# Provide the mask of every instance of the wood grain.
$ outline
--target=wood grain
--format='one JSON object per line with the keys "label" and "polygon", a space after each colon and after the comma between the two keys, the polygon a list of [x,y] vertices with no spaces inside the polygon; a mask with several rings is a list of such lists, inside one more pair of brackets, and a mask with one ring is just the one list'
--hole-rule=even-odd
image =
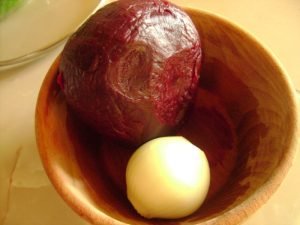
{"label": "wood grain", "polygon": [[[215,171],[213,187],[218,186],[203,206],[194,214],[178,220],[148,220],[141,217],[134,211],[126,198],[123,173],[128,159],[134,149],[122,147],[120,152],[118,144],[104,139],[92,131],[77,119],[68,108],[56,82],[56,78],[60,57],[55,61],[47,74],[40,91],[36,109],[36,133],[38,146],[42,161],[48,175],[58,192],[70,206],[80,215],[94,224],[199,224],[207,225],[218,224],[239,224],[261,206],[280,185],[290,166],[295,153],[299,129],[298,113],[295,94],[286,75],[274,58],[252,37],[234,25],[208,13],[188,9],[187,11],[193,20],[202,39],[204,58],[200,81],[199,94],[213,100],[209,101],[201,100],[199,104],[204,104],[208,108],[215,108],[223,116],[221,122],[212,123],[211,127],[217,136],[221,132],[220,123],[228,124],[229,130],[224,133],[232,132],[232,146],[222,139],[204,137],[205,133],[199,131],[203,140],[212,140],[206,146],[230,146],[229,149],[236,149],[230,154],[209,153],[213,162],[217,158],[224,158],[224,166]],[[187,121],[193,122],[199,114],[191,114]]]}

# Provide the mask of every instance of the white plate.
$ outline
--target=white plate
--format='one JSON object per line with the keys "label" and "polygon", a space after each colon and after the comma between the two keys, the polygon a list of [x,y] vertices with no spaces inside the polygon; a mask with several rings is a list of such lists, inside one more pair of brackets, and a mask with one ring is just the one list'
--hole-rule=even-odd
{"label": "white plate", "polygon": [[54,46],[73,32],[97,9],[100,7],[100,0],[25,0],[24,4],[0,20],[0,70],[4,68],[11,67],[32,60],[47,50]]}

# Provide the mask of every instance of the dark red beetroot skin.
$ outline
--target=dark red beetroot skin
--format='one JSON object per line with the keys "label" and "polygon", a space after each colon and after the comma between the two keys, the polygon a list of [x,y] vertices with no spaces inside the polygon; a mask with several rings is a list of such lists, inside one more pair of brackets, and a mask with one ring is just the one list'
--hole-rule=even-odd
{"label": "dark red beetroot skin", "polygon": [[201,59],[201,52],[200,39],[197,31],[187,14],[177,7],[165,1],[155,0],[122,0],[110,4],[101,9],[88,20],[68,41],[62,54],[58,80],[68,103],[82,119],[93,127],[101,134],[137,145],[150,139],[165,134],[176,126],[182,119],[185,111],[194,95],[198,84]]}

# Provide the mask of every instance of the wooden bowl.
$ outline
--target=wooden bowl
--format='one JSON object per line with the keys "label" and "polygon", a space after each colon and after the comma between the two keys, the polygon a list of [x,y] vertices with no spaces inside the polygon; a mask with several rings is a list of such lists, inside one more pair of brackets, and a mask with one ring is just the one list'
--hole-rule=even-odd
{"label": "wooden bowl", "polygon": [[[279,186],[291,165],[295,153],[299,127],[295,93],[286,74],[272,55],[247,33],[236,26],[217,16],[204,12],[188,9],[187,11],[193,20],[202,38],[204,58],[196,106],[189,114],[187,124],[179,133],[186,136],[206,151],[211,164],[212,176],[211,190],[208,198],[202,207],[195,213],[185,218],[174,220],[145,219],[138,215],[127,200],[125,187],[124,174],[127,161],[133,150],[121,147],[117,144],[94,133],[77,118],[68,107],[56,81],[56,77],[60,60],[59,56],[48,72],[40,90],[36,111],[36,134],[39,152],[47,174],[60,195],[77,213],[93,224],[157,224],[228,224],[239,224],[261,206]],[[204,109],[199,114],[199,108],[203,105]]]}

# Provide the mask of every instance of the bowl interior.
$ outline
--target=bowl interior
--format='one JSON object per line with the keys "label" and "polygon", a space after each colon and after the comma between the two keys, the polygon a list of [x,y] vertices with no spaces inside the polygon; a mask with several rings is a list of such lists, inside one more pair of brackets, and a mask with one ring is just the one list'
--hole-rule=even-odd
{"label": "bowl interior", "polygon": [[83,124],[68,107],[56,82],[56,77],[60,58],[58,57],[47,74],[41,89],[36,109],[36,132],[39,151],[47,173],[58,192],[79,214],[95,224],[209,224],[237,224],[257,209],[278,187],[290,165],[295,148],[297,121],[297,113],[294,94],[284,73],[270,55],[250,36],[235,26],[211,14],[193,10],[187,10],[199,31],[202,40],[204,57],[199,89],[194,106],[189,113],[185,125],[176,133],[186,137],[207,152],[210,163],[212,176],[211,188],[206,203],[195,213],[179,220],[147,220],[138,215],[127,200],[124,174],[128,159],[135,149],[123,146],[99,136]]}

